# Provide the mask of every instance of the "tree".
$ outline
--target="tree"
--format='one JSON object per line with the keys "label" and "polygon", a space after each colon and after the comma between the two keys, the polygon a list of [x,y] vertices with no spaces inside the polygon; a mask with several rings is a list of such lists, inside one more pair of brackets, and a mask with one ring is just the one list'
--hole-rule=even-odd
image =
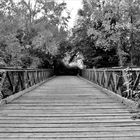
{"label": "tree", "polygon": [[[136,51],[133,51],[137,48],[135,44],[139,42],[138,39],[136,42],[135,38],[138,38],[139,34],[139,28],[138,30],[139,24],[139,10],[140,12],[139,6],[140,4],[138,0],[133,1],[129,0],[103,0],[105,1],[97,0],[83,0],[83,9],[79,11],[80,17],[77,22],[77,24],[75,28],[82,28],[76,33],[80,40],[80,41],[77,41],[81,44],[79,46],[85,45],[87,46],[83,49],[87,49],[89,54],[91,53],[90,49],[88,49],[87,44],[91,44],[89,46],[92,46],[94,51],[92,52],[92,59],[96,58],[96,62],[99,58],[98,64],[99,62],[100,64],[101,60],[105,60],[103,51],[105,54],[109,54],[111,58],[107,58],[105,62],[110,62],[110,60],[112,60],[117,63],[114,64],[119,64],[119,66],[129,65],[130,62],[132,66],[133,59],[134,61]],[[112,57],[109,52],[112,52],[113,50],[114,54]],[[95,62],[90,62],[92,66]],[[99,50],[103,53],[101,54],[97,50]],[[114,66],[109,63],[107,63],[111,66]],[[86,42],[88,40],[91,42]],[[81,33],[84,31],[84,34]],[[76,35],[74,35],[75,37],[76,39]],[[83,40],[87,37],[87,39]],[[99,57],[97,54],[99,53]],[[89,59],[91,60],[91,58],[87,58]],[[82,41],[81,40],[84,42],[80,43]],[[76,41],[78,40],[77,38]]]}
{"label": "tree", "polygon": [[[49,61],[48,59],[52,59],[57,53],[58,48],[57,48],[60,41],[67,37],[67,23],[69,18],[69,12],[67,16],[62,16],[62,12],[66,9],[66,3],[63,3],[65,2],[59,4],[54,1],[39,0],[35,0],[34,4],[29,0],[28,2],[24,0],[22,0],[18,2],[16,2],[12,0],[1,0],[0,3],[0,38],[0,50],[3,54],[4,55],[3,59],[7,64],[7,66],[16,66],[18,63],[18,66],[24,66],[27,64],[29,68],[34,63],[34,59],[39,62],[40,63],[36,63],[36,67],[41,64],[48,63]],[[43,54],[42,57],[37,53],[38,51]],[[28,58],[25,56],[29,56],[29,59],[25,59]],[[30,52],[34,52],[36,54],[34,54]],[[45,58],[43,57],[47,57],[47,61]],[[17,59],[20,62],[16,62]],[[39,57],[40,61],[38,61]],[[28,64],[25,62],[29,62]]]}

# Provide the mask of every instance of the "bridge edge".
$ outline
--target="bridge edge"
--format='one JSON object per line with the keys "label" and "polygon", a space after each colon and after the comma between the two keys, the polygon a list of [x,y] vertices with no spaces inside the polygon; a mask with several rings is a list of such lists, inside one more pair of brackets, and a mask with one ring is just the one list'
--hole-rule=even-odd
{"label": "bridge edge", "polygon": [[0,100],[0,106],[5,105],[3,104],[7,104],[18,98],[27,93],[35,89],[48,81],[54,78],[56,76],[53,76],[49,78],[48,79],[41,82],[35,85],[24,90],[19,92],[4,99]]}
{"label": "bridge edge", "polygon": [[139,104],[136,102],[125,98],[109,90],[98,85],[97,84],[90,81],[80,76],[77,76],[81,79],[84,80],[93,85],[94,83],[94,87],[95,86],[110,97],[115,100],[121,103],[127,107],[129,109],[135,111],[136,111],[140,108],[138,108]]}

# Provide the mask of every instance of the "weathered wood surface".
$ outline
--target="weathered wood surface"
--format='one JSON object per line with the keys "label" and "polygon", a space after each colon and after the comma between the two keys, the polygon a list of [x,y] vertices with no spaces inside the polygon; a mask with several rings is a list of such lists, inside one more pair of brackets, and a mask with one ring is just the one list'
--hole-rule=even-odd
{"label": "weathered wood surface", "polygon": [[140,120],[132,120],[131,117],[132,115],[127,108],[114,100],[110,99],[107,95],[103,93],[98,89],[94,88],[97,87],[77,77],[69,76],[63,76],[61,77],[57,77],[46,83],[34,90],[29,93],[24,95],[18,99],[9,104],[0,107],[0,140],[99,140],[136,140],[140,140]]}

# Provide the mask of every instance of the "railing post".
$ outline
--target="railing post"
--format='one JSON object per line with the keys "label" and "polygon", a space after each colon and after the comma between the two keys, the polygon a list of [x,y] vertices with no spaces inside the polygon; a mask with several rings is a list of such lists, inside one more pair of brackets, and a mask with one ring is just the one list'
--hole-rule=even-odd
{"label": "railing post", "polygon": [[0,100],[3,98],[2,89],[3,84],[6,76],[6,71],[2,70],[0,70]]}

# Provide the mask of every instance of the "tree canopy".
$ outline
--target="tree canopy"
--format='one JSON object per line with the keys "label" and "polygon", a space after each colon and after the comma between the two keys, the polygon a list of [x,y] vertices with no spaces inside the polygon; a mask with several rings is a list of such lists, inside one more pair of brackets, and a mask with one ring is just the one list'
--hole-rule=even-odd
{"label": "tree canopy", "polygon": [[140,18],[140,0],[83,0],[83,9],[79,9],[78,13],[79,17],[77,21],[75,26],[72,31],[72,35],[70,40],[75,48],[79,50],[83,53],[85,60],[84,60],[87,67],[103,67],[126,66],[140,66],[139,55],[140,57],[139,48]]}
{"label": "tree canopy", "polygon": [[[140,41],[140,0],[83,0],[83,8],[78,10],[78,19],[77,19],[74,27],[68,32],[68,24],[70,17],[70,12],[66,9],[66,2],[58,3],[53,0],[52,1],[40,0],[35,0],[33,4],[30,0],[20,0],[18,3],[13,0],[1,0],[0,3],[0,65],[4,66],[13,67],[40,67],[44,68],[51,67],[53,63],[54,59],[60,59],[64,62],[74,64],[74,60],[75,61],[79,60],[79,53],[83,61],[84,58],[84,65],[90,68],[95,67],[105,67],[128,66],[140,66],[140,55],[139,51]],[[65,11],[65,17],[63,12]]]}
{"label": "tree canopy", "polygon": [[[51,66],[54,56],[56,55],[58,50],[59,42],[67,37],[67,25],[70,15],[66,8],[66,3],[62,2],[63,3],[58,3],[54,1],[39,0],[35,0],[33,4],[30,0],[28,2],[25,0],[21,0],[17,2],[13,0],[1,0],[0,3],[0,61],[2,66],[11,67],[44,67],[46,68]],[[67,16],[63,16],[62,12],[65,10],[67,12]]]}

